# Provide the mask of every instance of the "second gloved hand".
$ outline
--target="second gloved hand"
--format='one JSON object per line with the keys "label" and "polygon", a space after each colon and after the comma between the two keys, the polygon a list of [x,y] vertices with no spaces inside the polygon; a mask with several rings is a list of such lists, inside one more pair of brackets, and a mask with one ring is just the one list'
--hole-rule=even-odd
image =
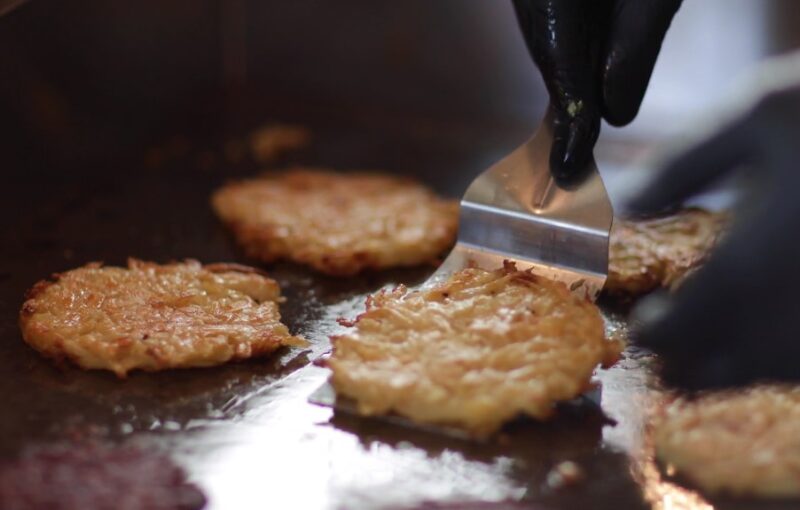
{"label": "second gloved hand", "polygon": [[739,385],[761,380],[800,380],[800,269],[800,71],[800,53],[757,73],[763,78],[780,78],[783,84],[770,83],[762,96],[741,115],[692,149],[673,159],[631,204],[633,211],[652,212],[680,202],[714,182],[745,166],[742,176],[749,179],[744,199],[736,209],[733,225],[708,262],[672,296],[658,295],[643,301],[638,308],[638,342],[660,354],[663,379],[670,385],[691,389]]}
{"label": "second gloved hand", "polygon": [[551,168],[557,178],[568,179],[585,168],[599,133],[601,116],[613,125],[626,125],[635,117],[644,96],[662,41],[681,0],[513,0],[519,21],[529,49],[544,78],[555,113],[554,145],[551,154]]}

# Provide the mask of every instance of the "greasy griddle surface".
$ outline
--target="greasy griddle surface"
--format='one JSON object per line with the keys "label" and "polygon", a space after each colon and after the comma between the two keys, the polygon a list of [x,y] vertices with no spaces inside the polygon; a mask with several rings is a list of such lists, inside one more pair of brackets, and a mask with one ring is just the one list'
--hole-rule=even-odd
{"label": "greasy griddle surface", "polygon": [[[120,158],[71,179],[69,167],[45,184],[40,177],[25,178],[25,172],[2,192],[0,286],[0,457],[15,456],[25,445],[89,435],[161,449],[173,454],[209,496],[213,508],[459,508],[458,501],[486,501],[471,508],[651,508],[661,494],[690,498],[693,494],[661,481],[647,462],[631,459],[626,452],[639,452],[642,432],[641,409],[649,357],[632,356],[604,376],[603,410],[620,423],[612,427],[600,409],[588,402],[564,409],[558,419],[544,425],[523,420],[508,427],[500,442],[477,444],[332,413],[305,400],[326,378],[325,371],[309,363],[328,349],[327,335],[340,331],[334,319],[357,314],[367,293],[387,284],[421,282],[434,268],[393,271],[342,279],[327,278],[288,264],[273,266],[270,273],[284,286],[287,301],[281,310],[293,333],[302,334],[314,344],[308,351],[284,350],[270,358],[215,368],[154,373],[133,373],[124,381],[109,373],[55,367],[22,343],[16,322],[25,289],[47,275],[95,260],[119,264],[129,255],[160,262],[191,257],[207,262],[231,261],[247,263],[212,213],[207,201],[212,190],[227,179],[251,174],[256,168],[250,163],[224,164],[224,142],[256,125],[252,120],[195,136],[168,139],[158,150]],[[419,176],[443,193],[457,197],[473,174],[526,137],[524,131],[464,130],[427,123],[386,122],[379,128],[363,119],[350,126],[332,122],[315,124],[316,145],[290,158],[292,162],[329,164],[341,168],[383,168]],[[547,472],[562,460],[574,460],[583,467],[587,480],[571,489],[559,491],[546,487]],[[724,503],[720,507],[762,508],[758,504]],[[522,501],[514,507],[491,502]]]}

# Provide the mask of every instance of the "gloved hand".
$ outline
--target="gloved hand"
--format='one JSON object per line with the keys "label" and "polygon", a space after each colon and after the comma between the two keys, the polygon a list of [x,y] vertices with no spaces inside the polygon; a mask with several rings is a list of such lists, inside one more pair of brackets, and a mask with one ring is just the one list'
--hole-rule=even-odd
{"label": "gloved hand", "polygon": [[[688,389],[741,385],[762,379],[800,381],[800,71],[800,56],[789,61],[797,78],[796,84],[767,92],[741,115],[702,143],[672,160],[629,205],[635,212],[657,211],[683,200],[740,167],[742,176],[750,179],[744,196],[734,213],[734,223],[708,262],[672,296],[655,295],[642,302],[634,313],[634,340],[660,354],[662,375],[666,383]],[[785,76],[785,72],[772,69],[762,75]]]}
{"label": "gloved hand", "polygon": [[555,113],[554,143],[550,157],[551,169],[557,178],[568,179],[585,168],[599,133],[601,116],[613,125],[620,126],[631,122],[637,114],[648,84],[662,41],[681,0],[513,0],[520,25],[530,51],[544,78]]}

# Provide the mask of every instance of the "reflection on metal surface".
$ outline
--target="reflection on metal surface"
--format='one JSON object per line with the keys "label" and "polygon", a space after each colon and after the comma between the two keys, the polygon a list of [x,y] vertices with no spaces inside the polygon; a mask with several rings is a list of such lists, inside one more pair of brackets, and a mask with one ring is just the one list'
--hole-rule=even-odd
{"label": "reflection on metal surface", "polygon": [[182,445],[191,452],[183,457],[194,479],[199,480],[209,496],[212,508],[264,508],[264,501],[256,497],[263,492],[273,508],[380,508],[388,502],[398,505],[408,505],[427,500],[467,500],[496,501],[521,497],[525,487],[512,477],[514,463],[512,459],[497,457],[487,462],[468,460],[461,452],[445,449],[433,456],[411,443],[392,445],[379,441],[364,443],[359,435],[328,425],[332,410],[308,404],[307,395],[327,378],[327,371],[314,367],[308,367],[294,374],[262,396],[250,402],[242,418],[234,423],[219,424],[197,432]]}
{"label": "reflection on metal surface", "polygon": [[[124,382],[109,374],[54,367],[21,341],[16,323],[21,296],[30,285],[47,274],[97,259],[120,264],[129,254],[160,261],[191,256],[206,261],[243,261],[207,208],[208,193],[224,179],[244,175],[227,168],[217,174],[198,173],[194,166],[174,165],[149,172],[121,160],[116,167],[128,178],[121,182],[115,172],[86,190],[79,186],[47,190],[35,173],[18,185],[0,188],[8,229],[0,228],[0,387],[5,415],[0,421],[0,457],[14,457],[23,446],[73,438],[73,431],[97,430],[111,441],[158,448],[176,459],[210,498],[209,510],[234,508],[334,510],[367,508],[447,510],[568,509],[615,510],[674,509],[681,490],[654,477],[632,476],[632,457],[644,442],[644,405],[649,386],[649,356],[631,349],[617,366],[597,373],[602,385],[602,413],[593,405],[578,405],[546,423],[523,421],[509,424],[496,442],[473,443],[333,412],[306,402],[309,395],[327,379],[326,371],[307,365],[331,348],[327,336],[338,333],[337,316],[352,318],[363,309],[365,295],[400,281],[412,286],[426,279],[431,268],[404,269],[344,279],[324,278],[287,263],[270,267],[270,274],[282,284],[287,299],[280,311],[289,328],[312,342],[310,352],[287,351],[272,358],[213,368],[159,373],[134,373]],[[370,146],[390,146],[424,177],[440,180],[441,189],[456,193],[454,182],[463,177],[455,169],[484,166],[475,151],[486,139],[465,138],[454,145],[436,145],[427,138],[398,139],[398,129],[382,130],[375,125],[355,132],[334,123],[328,150],[318,153],[319,161],[329,161],[344,153],[350,161],[362,161]],[[559,491],[548,490],[546,475],[562,461],[574,461],[587,475],[582,483]],[[625,310],[609,314],[609,303],[600,302],[609,324],[609,335],[625,336]],[[764,502],[737,502],[733,507],[714,501],[718,509],[763,510]],[[794,510],[796,501],[769,507]],[[654,500],[644,498],[645,487],[653,487]],[[604,414],[617,421],[610,426]]]}
{"label": "reflection on metal surface", "polygon": [[[326,383],[321,386],[312,393],[308,399],[310,403],[327,407],[333,408],[338,412],[344,412],[355,416],[359,416],[359,414],[356,403],[351,399],[341,396],[337,396],[336,391],[330,383]],[[416,423],[409,419],[399,415],[390,414],[371,417],[368,419],[379,419],[397,425],[450,436],[458,439],[471,440],[470,435],[462,429],[440,425],[432,425]]]}
{"label": "reflection on metal surface", "polygon": [[[518,502],[520,508],[550,508],[549,502],[564,497],[563,493],[548,493],[545,480],[552,466],[563,460],[582,459],[590,466],[596,462],[605,478],[616,455],[597,452],[605,419],[597,406],[588,402],[578,403],[552,423],[521,422],[506,430],[505,441],[479,444],[348,415],[333,414],[331,410],[307,403],[308,396],[326,380],[329,372],[310,365],[263,389],[242,397],[228,413],[230,419],[206,422],[173,438],[152,438],[158,443],[177,441],[169,446],[208,495],[211,508],[263,508],[264,501],[277,508],[342,509],[411,509],[430,502],[456,507],[467,502],[480,502],[489,510],[494,503]],[[332,318],[357,312],[364,296],[358,294],[329,305],[331,309],[311,320],[318,335],[309,335],[319,353],[327,344],[318,332],[335,333],[338,328]]]}
{"label": "reflection on metal surface", "polygon": [[[615,427],[606,427],[603,432],[603,438],[606,445],[626,452],[630,459],[630,474],[639,487],[644,498],[653,510],[711,510],[715,509],[700,494],[664,479],[654,456],[653,448],[648,437],[648,415],[653,406],[659,405],[661,393],[654,388],[654,379],[649,369],[654,359],[652,355],[630,346],[618,364],[609,370],[601,371],[598,375],[603,387],[602,403],[604,411],[617,421]],[[627,327],[621,315],[606,312],[607,337],[625,337]]]}
{"label": "reflection on metal surface", "polygon": [[416,508],[426,502],[448,503],[483,502],[490,509],[492,502],[520,501],[520,507],[539,508],[538,503],[565,497],[560,493],[548,493],[546,478],[553,465],[568,459],[585,459],[586,465],[598,464],[606,477],[615,454],[597,453],[602,429],[606,421],[597,407],[580,403],[550,423],[522,422],[507,429],[504,441],[482,444],[454,439],[349,415],[332,414],[331,410],[310,405],[306,399],[327,377],[327,371],[314,367],[306,367],[242,403],[240,419],[207,426],[181,441],[183,449],[189,451],[183,459],[195,478],[208,492],[212,508],[259,508],[262,502],[253,495],[268,491],[270,503],[280,508]]}
{"label": "reflection on metal surface", "polygon": [[659,468],[652,453],[652,452],[632,460],[632,476],[641,484],[644,497],[651,504],[653,510],[714,510],[714,506],[709,503],[698,493],[663,479]]}
{"label": "reflection on metal surface", "polygon": [[552,114],[548,112],[540,128],[530,140],[474,180],[462,198],[460,210],[458,243],[431,282],[435,281],[471,263],[489,269],[500,267],[505,259],[516,261],[520,269],[533,268],[535,273],[566,283],[573,290],[586,293],[594,299],[605,282],[608,266],[608,244],[613,212],[608,195],[593,159],[583,180],[575,187],[563,187],[555,183],[550,172],[549,159],[552,142]]}

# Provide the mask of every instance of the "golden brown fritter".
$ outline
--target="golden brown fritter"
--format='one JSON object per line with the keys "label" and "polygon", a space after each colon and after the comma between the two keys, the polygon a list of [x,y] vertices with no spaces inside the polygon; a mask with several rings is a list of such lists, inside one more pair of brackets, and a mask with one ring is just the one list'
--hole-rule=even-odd
{"label": "golden brown fritter", "polygon": [[694,400],[678,399],[664,407],[654,424],[654,436],[656,451],[660,461],[673,467],[676,473],[690,480],[706,491],[712,493],[723,492],[764,497],[800,497],[800,386],[760,386],[738,391],[712,392]]}
{"label": "golden brown fritter", "polygon": [[693,269],[701,265],[715,244],[727,221],[727,215],[694,208],[684,210],[675,215],[656,219],[636,221],[628,220],[615,220],[611,231],[608,279],[605,286],[606,291],[613,294],[640,295],[661,287],[674,287]]}
{"label": "golden brown fritter", "polygon": [[419,423],[458,427],[477,437],[492,434],[505,422],[522,413],[540,419],[550,415],[556,402],[574,398],[587,389],[593,371],[599,363],[612,364],[619,353],[619,344],[605,340],[603,321],[597,307],[588,300],[576,297],[562,284],[541,278],[507,263],[504,268],[494,271],[472,268],[463,270],[433,289],[409,293],[404,287],[371,296],[367,302],[367,310],[351,324],[355,331],[332,338],[334,349],[327,365],[333,370],[331,382],[338,393],[354,399],[360,412],[365,415],[396,413]]}
{"label": "golden brown fritter", "polygon": [[333,275],[351,275],[366,269],[379,269],[398,266],[411,266],[433,261],[453,243],[457,232],[458,206],[455,201],[443,200],[422,185],[412,181],[391,176],[364,172],[343,174],[321,169],[294,168],[276,175],[230,184],[217,191],[212,198],[214,208],[223,221],[228,224],[249,256],[268,262],[278,259],[287,259],[309,265],[321,272]]}
{"label": "golden brown fritter", "polygon": [[216,264],[204,266],[195,261],[162,265],[130,259],[127,267],[105,267],[95,263],[54,276],[54,281],[40,281],[30,291],[20,313],[20,326],[25,341],[45,356],[57,359],[67,359],[86,369],[109,369],[122,378],[132,369],[155,370],[174,368],[208,366],[267,354],[284,345],[304,345],[303,339],[292,336],[280,320],[278,304],[281,300],[278,283],[252,269],[232,264]]}

